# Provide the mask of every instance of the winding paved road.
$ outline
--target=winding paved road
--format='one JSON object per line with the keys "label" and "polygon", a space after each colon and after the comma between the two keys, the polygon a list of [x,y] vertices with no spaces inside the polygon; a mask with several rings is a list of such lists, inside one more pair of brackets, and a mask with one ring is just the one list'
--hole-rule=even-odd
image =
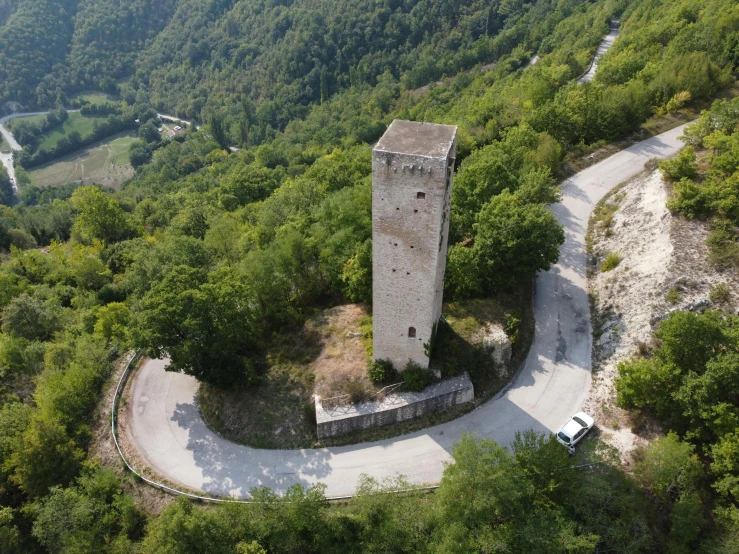
{"label": "winding paved road", "polygon": [[565,228],[566,237],[557,266],[537,277],[535,299],[536,330],[533,345],[523,368],[505,393],[459,419],[412,434],[382,441],[346,447],[306,450],[261,450],[229,443],[206,428],[196,407],[197,382],[194,378],[164,371],[165,361],[149,359],[135,375],[128,404],[133,409],[128,432],[135,447],[152,468],[170,480],[209,494],[245,498],[252,486],[268,486],[279,492],[296,483],[307,485],[326,483],[328,496],[351,495],[355,490],[360,474],[367,474],[380,479],[402,474],[417,484],[438,483],[454,442],[465,432],[494,439],[505,446],[511,443],[515,432],[531,428],[539,432],[554,431],[580,408],[589,390],[591,362],[591,328],[586,284],[584,239],[590,214],[594,206],[610,189],[640,172],[649,159],[669,157],[683,146],[677,138],[682,132],[682,126],[632,146],[577,174],[563,184],[563,202],[551,208]]}

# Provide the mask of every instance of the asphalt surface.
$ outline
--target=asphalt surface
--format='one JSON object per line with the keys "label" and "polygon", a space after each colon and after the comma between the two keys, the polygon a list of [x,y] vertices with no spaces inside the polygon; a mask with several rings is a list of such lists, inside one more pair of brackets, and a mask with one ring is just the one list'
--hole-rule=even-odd
{"label": "asphalt surface", "polygon": [[613,45],[620,32],[618,25],[619,21],[612,21],[610,30],[598,47],[590,67],[587,72],[580,76],[577,80],[578,83],[583,84],[592,81],[595,76],[598,66],[598,61]]}
{"label": "asphalt surface", "polygon": [[683,145],[677,138],[682,132],[682,126],[626,149],[568,179],[562,186],[563,202],[551,208],[565,228],[566,240],[557,265],[537,277],[534,305],[536,324],[535,337],[525,364],[505,393],[459,419],[412,434],[378,442],[345,447],[309,450],[261,450],[234,444],[219,437],[205,426],[196,407],[197,382],[194,378],[164,371],[165,361],[149,360],[135,373],[128,405],[133,409],[128,432],[135,447],[152,468],[170,481],[210,494],[245,498],[253,486],[268,486],[279,492],[296,483],[304,485],[325,483],[327,496],[348,495],[354,493],[361,473],[381,479],[401,474],[417,484],[438,484],[453,445],[463,433],[468,432],[509,445],[516,431],[531,429],[540,432],[555,431],[580,409],[589,390],[591,379],[591,327],[586,284],[584,239],[590,214],[594,206],[610,189],[640,172],[650,158],[663,158],[676,153]]}

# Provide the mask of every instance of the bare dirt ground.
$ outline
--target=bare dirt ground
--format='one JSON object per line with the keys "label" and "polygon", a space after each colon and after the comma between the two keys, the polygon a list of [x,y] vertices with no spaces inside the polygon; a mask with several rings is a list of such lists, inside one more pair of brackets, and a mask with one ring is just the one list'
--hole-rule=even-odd
{"label": "bare dirt ground", "polygon": [[[705,240],[708,232],[704,222],[687,220],[670,214],[665,205],[669,193],[659,171],[655,170],[643,174],[615,189],[597,207],[591,219],[588,241],[588,256],[589,291],[591,295],[593,330],[593,386],[583,409],[593,414],[598,422],[603,440],[619,450],[624,461],[628,463],[632,451],[660,433],[658,425],[616,407],[614,382],[619,361],[647,351],[652,341],[652,334],[660,319],[673,310],[710,308],[729,309],[739,301],[739,276],[730,271],[718,272],[708,264]],[[731,297],[728,303],[712,307],[709,298],[711,289],[721,282],[727,286]],[[604,272],[600,266],[610,253],[612,259],[621,258],[616,267]]]}

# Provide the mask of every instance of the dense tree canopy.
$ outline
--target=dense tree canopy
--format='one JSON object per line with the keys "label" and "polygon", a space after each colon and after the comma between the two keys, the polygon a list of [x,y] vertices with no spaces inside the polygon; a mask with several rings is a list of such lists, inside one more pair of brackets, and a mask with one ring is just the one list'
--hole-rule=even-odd
{"label": "dense tree canopy", "polygon": [[619,377],[616,383],[619,406],[648,410],[668,422],[670,428],[700,449],[704,455],[717,457],[711,468],[717,481],[715,485],[722,494],[736,502],[738,465],[727,460],[736,447],[736,430],[739,425],[739,404],[736,393],[739,386],[739,317],[708,311],[701,314],[686,312],[676,312],[660,323],[656,336],[660,342],[652,357],[624,362],[619,365]]}

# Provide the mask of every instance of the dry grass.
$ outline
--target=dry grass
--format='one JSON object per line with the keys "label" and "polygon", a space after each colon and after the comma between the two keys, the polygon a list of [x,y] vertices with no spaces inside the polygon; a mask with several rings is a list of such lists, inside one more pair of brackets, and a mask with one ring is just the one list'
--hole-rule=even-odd
{"label": "dry grass", "polygon": [[362,338],[361,320],[369,315],[366,307],[356,304],[350,304],[332,308],[323,312],[306,323],[306,329],[310,332],[315,332],[322,344],[322,351],[313,364],[313,371],[315,378],[313,392],[325,398],[355,391],[360,386],[369,392],[375,389],[367,376],[367,368],[368,356]]}

